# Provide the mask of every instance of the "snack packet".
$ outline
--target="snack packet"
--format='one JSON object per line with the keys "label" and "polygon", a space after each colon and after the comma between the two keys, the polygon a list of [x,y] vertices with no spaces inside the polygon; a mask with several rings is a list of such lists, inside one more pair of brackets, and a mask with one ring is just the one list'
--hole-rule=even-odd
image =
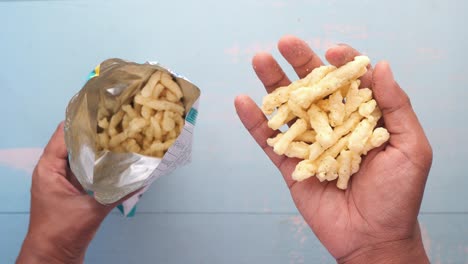
{"label": "snack packet", "polygon": [[192,137],[197,116],[200,91],[198,87],[183,77],[157,63],[148,63],[140,64],[119,59],[110,59],[101,63],[91,72],[85,85],[70,101],[66,111],[65,130],[65,139],[69,156],[69,162],[71,170],[86,191],[102,204],[111,204],[132,193],[135,193],[118,207],[125,216],[132,216],[135,212],[135,206],[141,196],[157,178],[170,173],[176,168],[190,162],[191,158]]}

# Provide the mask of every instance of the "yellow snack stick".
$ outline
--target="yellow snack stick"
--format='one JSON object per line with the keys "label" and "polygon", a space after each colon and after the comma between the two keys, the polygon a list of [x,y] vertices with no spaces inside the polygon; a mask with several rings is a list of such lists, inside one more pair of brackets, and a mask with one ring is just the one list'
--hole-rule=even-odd
{"label": "yellow snack stick", "polygon": [[377,128],[373,131],[371,136],[367,142],[362,152],[362,154],[366,155],[368,151],[381,146],[384,143],[388,141],[390,136],[388,132],[385,128],[380,127],[378,128]]}
{"label": "yellow snack stick", "polygon": [[[352,130],[353,130],[362,118],[363,117],[358,114],[360,113],[355,112],[341,125],[335,128],[333,131],[331,145],[336,144],[342,137],[346,135]],[[317,141],[310,145],[309,154],[309,158],[310,160],[314,160],[318,158],[325,150],[327,148],[325,148]]]}
{"label": "yellow snack stick", "polygon": [[377,123],[380,118],[382,117],[382,113],[379,107],[375,107],[374,110],[367,118],[368,119],[372,122],[375,123]]}
{"label": "yellow snack stick", "polygon": [[348,144],[348,148],[355,153],[361,153],[364,149],[366,143],[368,139],[372,134],[372,130],[373,128],[372,123],[368,120],[370,119],[363,119],[356,127],[354,130],[351,134]]}
{"label": "yellow snack stick", "polygon": [[316,139],[316,135],[315,131],[311,130],[308,130],[303,133],[297,136],[294,140],[296,141],[300,141],[308,143],[314,143]]}
{"label": "yellow snack stick", "polygon": [[287,104],[290,110],[290,112],[294,114],[294,116],[295,116],[304,120],[309,124],[310,124],[310,121],[309,116],[305,110],[304,110],[299,106],[293,102],[292,101],[288,101]]}
{"label": "yellow snack stick", "polygon": [[174,113],[170,111],[165,111],[163,115],[162,124],[162,129],[165,131],[170,131],[174,130],[175,126],[175,121],[173,117],[174,115]]}
{"label": "yellow snack stick", "polygon": [[166,89],[165,98],[167,101],[174,102],[174,103],[179,101],[180,100],[175,94],[170,91]]}
{"label": "yellow snack stick", "polygon": [[151,119],[149,118],[154,115],[154,110],[146,106],[142,106],[141,112],[141,116],[145,119],[147,120]]}
{"label": "yellow snack stick", "polygon": [[350,180],[351,174],[351,170],[352,152],[348,150],[342,150],[340,154],[337,159],[338,165],[339,163],[337,186],[338,188],[343,190],[347,189],[349,178]]}
{"label": "yellow snack stick", "polygon": [[303,142],[291,142],[287,149],[286,148],[285,154],[287,157],[294,158],[306,159],[309,155],[309,145]]}
{"label": "yellow snack stick", "polygon": [[330,125],[333,127],[339,126],[343,123],[345,116],[345,105],[343,102],[343,97],[341,93],[341,90],[338,90],[329,96],[329,107],[328,107],[330,114],[329,112],[329,117]]}
{"label": "yellow snack stick", "polygon": [[108,118],[102,118],[102,119],[98,121],[98,126],[103,129],[107,129],[109,127],[109,123],[107,119]]}
{"label": "yellow snack stick", "polygon": [[283,104],[278,108],[277,112],[268,122],[268,126],[274,130],[276,130],[278,129],[286,123],[286,121],[288,118],[290,111],[287,104]]}
{"label": "yellow snack stick", "polygon": [[363,98],[360,96],[359,91],[359,86],[360,82],[357,80],[353,80],[350,84],[347,92],[345,98],[345,114],[346,112],[345,118],[346,118],[350,115],[355,111],[356,111],[362,102]]}
{"label": "yellow snack stick", "polygon": [[109,137],[107,133],[103,132],[104,133],[100,133],[96,134],[98,135],[97,141],[98,139],[98,146],[100,146],[102,150],[103,149],[107,149],[109,146]]}
{"label": "yellow snack stick", "polygon": [[316,140],[325,148],[327,148],[333,144],[333,130],[330,125],[327,114],[323,111],[316,105],[311,105],[307,113],[308,113],[311,127],[315,130],[316,134]]}
{"label": "yellow snack stick", "polygon": [[316,166],[313,161],[305,159],[301,161],[296,165],[295,169],[292,174],[292,179],[296,181],[302,181],[315,175],[317,169]]}
{"label": "yellow snack stick", "polygon": [[335,128],[333,132],[335,140],[336,139],[337,140],[343,136],[347,134],[354,129],[363,117],[357,112],[355,112],[341,125]]}
{"label": "yellow snack stick", "polygon": [[126,113],[125,113],[122,120],[122,126],[123,130],[128,130],[129,124],[130,122],[130,118],[128,114]]}
{"label": "yellow snack stick", "polygon": [[149,152],[166,151],[175,141],[175,139],[172,139],[165,142],[159,142],[157,141],[152,143],[149,149],[151,151]]}
{"label": "yellow snack stick", "polygon": [[177,97],[177,100],[180,100],[183,96],[183,94],[179,85],[174,81],[170,75],[164,72],[161,77],[161,83]]}
{"label": "yellow snack stick", "polygon": [[360,164],[362,160],[361,156],[359,154],[351,152],[352,153],[351,168],[351,175],[355,173],[359,170]]}
{"label": "yellow snack stick", "polygon": [[278,133],[275,137],[271,138],[268,138],[267,140],[267,144],[272,147],[274,147],[274,146],[279,140],[283,135],[283,133]]}
{"label": "yellow snack stick", "polygon": [[122,143],[122,145],[126,151],[131,152],[137,153],[141,151],[141,149],[139,145],[137,143],[135,139],[131,138],[130,138],[126,140]]}
{"label": "yellow snack stick", "polygon": [[309,155],[308,159],[312,161],[314,161],[323,153],[325,149],[323,148],[319,142],[315,142],[309,146]]}
{"label": "yellow snack stick", "polygon": [[151,142],[153,140],[154,136],[153,126],[149,123],[146,127],[144,127],[142,132],[144,136],[144,142]]}
{"label": "yellow snack stick", "polygon": [[279,87],[274,90],[274,91],[267,95],[263,98],[262,105],[261,109],[265,115],[269,115],[273,113],[275,109],[283,104],[288,101],[289,95],[289,87],[287,86],[282,86],[284,87]]}
{"label": "yellow snack stick", "polygon": [[329,156],[325,156],[318,165],[317,169],[316,176],[321,182],[325,180],[331,181],[336,179],[338,176],[338,162],[334,159],[336,158]]}
{"label": "yellow snack stick", "polygon": [[356,56],[353,61],[349,62],[346,64],[329,73],[318,82],[310,87],[303,87],[291,92],[290,96],[292,100],[305,109],[309,108],[310,104],[317,100],[329,95],[349,83],[353,80],[359,78],[367,72],[367,68],[366,67],[370,62],[369,58],[365,56]]}
{"label": "yellow snack stick", "polygon": [[165,141],[171,140],[176,138],[177,135],[175,130],[172,130],[170,131],[165,135],[164,140]]}
{"label": "yellow snack stick", "polygon": [[162,129],[160,124],[157,118],[155,117],[151,117],[150,121],[154,135],[154,138],[157,140],[162,140]]}
{"label": "yellow snack stick", "polygon": [[127,104],[128,105],[124,105],[123,104],[122,109],[129,117],[131,119],[139,117],[139,113],[135,111],[131,105]]}
{"label": "yellow snack stick", "polygon": [[304,78],[291,83],[289,86],[285,86],[277,88],[277,89],[263,98],[262,110],[265,115],[270,115],[274,110],[276,108],[288,101],[290,96],[290,93],[300,88],[312,85],[316,83],[320,80],[327,74],[337,68],[336,67],[329,65],[316,68]]}
{"label": "yellow snack stick", "polygon": [[[143,105],[136,102],[135,103],[135,98],[134,100],[134,107],[133,107],[138,116],[140,115],[141,111]],[[139,96],[141,96],[140,94]]]}
{"label": "yellow snack stick", "polygon": [[150,123],[148,121],[141,117],[140,118],[136,118],[131,120],[129,124],[128,131],[127,129],[129,135],[132,135],[141,132],[145,126],[146,126]]}
{"label": "yellow snack stick", "polygon": [[158,99],[165,88],[161,83],[159,83],[154,87],[153,92],[151,97],[154,99]]}
{"label": "yellow snack stick", "polygon": [[141,90],[141,95],[144,97],[149,97],[152,95],[154,88],[156,85],[161,79],[161,72],[159,71],[155,71],[157,72],[153,73],[145,85]]}
{"label": "yellow snack stick", "polygon": [[183,115],[185,109],[181,106],[177,104],[171,102],[147,98],[140,95],[136,95],[135,98],[135,102],[139,104],[144,105],[156,110],[161,111],[169,110],[177,113],[181,115]]}
{"label": "yellow snack stick", "polygon": [[369,142],[373,148],[380,147],[381,145],[389,140],[390,136],[390,135],[386,128],[380,127],[374,130]]}
{"label": "yellow snack stick", "polygon": [[109,111],[105,108],[101,106],[102,107],[99,107],[97,115],[97,119],[100,120],[104,118],[106,118],[110,115]]}
{"label": "yellow snack stick", "polygon": [[338,142],[331,147],[324,151],[322,155],[316,159],[317,160],[315,161],[320,163],[325,157],[330,156],[334,158],[345,148],[348,143],[350,136],[349,134],[339,140]]}
{"label": "yellow snack stick", "polygon": [[283,135],[274,146],[274,152],[278,154],[279,155],[283,155],[287,149],[288,145],[299,135],[306,131],[307,127],[307,123],[303,120],[302,119],[298,119]]}
{"label": "yellow snack stick", "polygon": [[111,136],[110,140],[109,141],[109,148],[114,148],[121,144],[124,141],[128,138],[127,134],[125,132],[121,132],[121,133]]}
{"label": "yellow snack stick", "polygon": [[109,135],[112,136],[116,135],[118,133],[116,129],[116,127],[122,120],[124,114],[125,113],[121,110],[111,117],[110,122],[108,128]]}
{"label": "yellow snack stick", "polygon": [[360,105],[358,111],[360,115],[364,117],[368,117],[371,116],[372,112],[373,112],[377,105],[376,101],[374,99],[367,101],[367,102]]}
{"label": "yellow snack stick", "polygon": [[319,108],[328,113],[330,112],[330,106],[329,99],[324,99],[317,101],[316,104]]}

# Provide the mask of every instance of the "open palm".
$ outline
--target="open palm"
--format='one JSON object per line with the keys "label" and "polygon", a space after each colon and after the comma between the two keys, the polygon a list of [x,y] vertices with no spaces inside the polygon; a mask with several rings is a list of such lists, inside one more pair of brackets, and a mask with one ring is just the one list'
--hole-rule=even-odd
{"label": "open palm", "polygon": [[[416,251],[426,260],[422,244],[417,218],[427,178],[432,160],[432,150],[407,96],[395,81],[389,66],[386,62],[381,62],[367,72],[361,79],[361,86],[371,88],[378,104],[382,111],[384,124],[391,136],[388,144],[372,151],[364,158],[359,172],[352,176],[347,191],[338,190],[334,182],[320,182],[314,176],[302,182],[294,182],[290,176],[299,160],[277,155],[266,143],[266,139],[278,133],[268,127],[266,118],[256,104],[247,96],[241,95],[236,98],[235,104],[240,119],[257,142],[281,172],[290,190],[293,199],[299,211],[322,243],[339,262],[351,262],[381,249]],[[291,65],[301,79],[315,68],[324,64],[305,42],[292,36],[286,36],[280,40],[278,47],[282,55]],[[253,60],[253,68],[269,93],[279,86],[289,85],[290,81],[273,57],[266,53],[258,53]],[[329,63],[338,67],[350,61],[360,53],[347,45],[340,45],[327,50],[326,57]]]}

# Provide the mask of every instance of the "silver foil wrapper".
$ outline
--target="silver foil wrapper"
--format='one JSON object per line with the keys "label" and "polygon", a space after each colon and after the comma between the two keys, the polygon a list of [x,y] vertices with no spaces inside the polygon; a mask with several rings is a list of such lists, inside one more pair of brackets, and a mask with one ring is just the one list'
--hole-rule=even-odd
{"label": "silver foil wrapper", "polygon": [[[198,100],[200,95],[200,89],[185,78],[156,63],[148,63],[140,64],[117,59],[110,59],[103,62],[90,74],[89,79],[81,90],[70,101],[66,111],[65,132],[65,139],[68,151],[70,167],[72,171],[85,190],[93,194],[96,200],[103,204],[113,203],[131,193],[140,189],[145,190],[154,180],[163,175],[169,173],[177,167],[190,161],[191,153],[192,135],[197,115]],[[134,153],[116,153],[108,151],[102,151],[96,152],[97,126],[97,117],[98,107],[104,107],[112,113],[117,112],[123,104],[129,103],[137,92],[143,87],[153,73],[158,70],[170,73],[181,88],[183,93],[183,103],[185,107],[185,128],[162,159],[142,155]],[[131,200],[136,203],[139,198]],[[126,207],[131,208],[134,204]],[[140,196],[142,192],[136,193]]]}

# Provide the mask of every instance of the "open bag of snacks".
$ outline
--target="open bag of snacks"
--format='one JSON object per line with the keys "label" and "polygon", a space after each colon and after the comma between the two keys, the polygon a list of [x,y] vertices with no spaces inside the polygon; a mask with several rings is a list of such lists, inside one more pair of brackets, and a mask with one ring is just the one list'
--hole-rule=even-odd
{"label": "open bag of snacks", "polygon": [[370,62],[369,58],[365,56],[356,56],[354,60],[338,68],[332,65],[322,66],[313,70],[309,75],[286,86],[280,87],[264,97],[262,107],[263,114],[272,115],[268,123],[269,127],[276,130],[287,124],[290,125],[287,131],[267,140],[268,145],[272,146],[275,154],[302,159],[296,166],[291,178],[297,181],[302,181],[315,175],[320,181],[332,181],[337,180],[337,188],[346,189],[351,176],[358,171],[363,155],[388,141],[390,135],[384,127],[378,127],[378,122],[382,114],[369,88],[360,88],[360,77],[364,75]]}
{"label": "open bag of snacks", "polygon": [[84,189],[94,196],[97,201],[103,204],[113,203],[130,194],[135,193],[118,207],[126,215],[134,215],[136,203],[152,182],[161,176],[169,173],[177,167],[190,161],[191,156],[192,136],[198,112],[199,88],[183,77],[156,63],[139,64],[118,59],[110,59],[103,62],[92,71],[86,84],[71,100],[67,108],[65,126],[65,139],[69,155],[70,168]]}

